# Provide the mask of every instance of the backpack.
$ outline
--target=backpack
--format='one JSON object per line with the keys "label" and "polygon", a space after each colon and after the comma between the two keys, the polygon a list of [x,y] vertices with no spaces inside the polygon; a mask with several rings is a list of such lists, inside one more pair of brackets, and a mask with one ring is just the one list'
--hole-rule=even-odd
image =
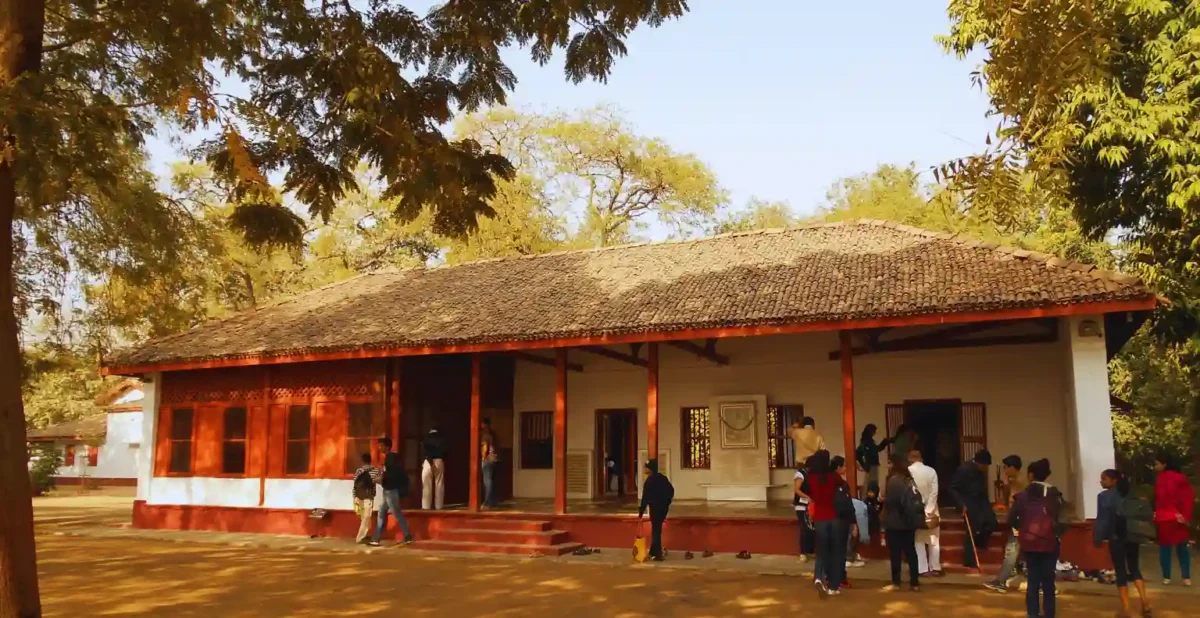
{"label": "backpack", "polygon": [[1125,519],[1126,528],[1126,540],[1131,543],[1144,544],[1155,542],[1157,537],[1157,528],[1153,521],[1154,510],[1147,501],[1130,495],[1119,499],[1117,506],[1117,516]]}
{"label": "backpack", "polygon": [[847,522],[853,522],[855,519],[855,511],[853,501],[848,492],[847,485],[843,483],[839,483],[835,488],[833,496],[833,505],[835,513],[838,519]]}
{"label": "backpack", "polygon": [[906,491],[902,495],[901,503],[903,508],[903,518],[913,530],[927,529],[928,523],[925,512],[925,508],[919,492],[914,484],[910,482],[906,487]]}
{"label": "backpack", "polygon": [[1017,497],[1020,503],[1020,527],[1018,537],[1018,543],[1023,552],[1050,553],[1058,550],[1058,539],[1057,534],[1058,526],[1057,517],[1051,512],[1057,510],[1057,506],[1051,496],[1044,495],[1039,498],[1024,492]]}
{"label": "backpack", "polygon": [[376,493],[375,484],[370,475],[369,470],[362,470],[355,478],[353,484],[353,494],[356,499],[363,500],[374,499]]}

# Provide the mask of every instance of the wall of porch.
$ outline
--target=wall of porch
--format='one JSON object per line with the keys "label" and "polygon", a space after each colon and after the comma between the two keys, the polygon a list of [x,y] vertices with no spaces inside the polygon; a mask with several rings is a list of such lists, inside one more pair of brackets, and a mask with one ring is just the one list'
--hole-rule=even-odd
{"label": "wall of porch", "polygon": [[[996,459],[1014,453],[1026,460],[1049,457],[1055,472],[1052,483],[1068,485],[1068,396],[1066,348],[1061,342],[1048,343],[873,354],[854,357],[856,434],[869,422],[886,432],[885,404],[927,399],[958,399],[986,404],[988,446]],[[829,359],[829,353],[839,348],[837,332],[722,339],[718,351],[730,357],[730,364],[723,367],[668,345],[660,346],[659,395],[659,448],[670,452],[670,470],[665,470],[675,485],[677,499],[704,499],[706,483],[721,483],[718,470],[681,469],[681,408],[708,405],[712,398],[725,395],[765,395],[769,404],[799,404],[814,418],[832,453],[844,454],[839,361]],[[595,450],[595,410],[633,407],[638,410],[638,446],[645,450],[647,373],[644,368],[572,349],[570,362],[583,364],[583,372],[568,372],[568,451]],[[520,412],[554,410],[555,368],[521,362],[517,366],[514,394],[514,423],[519,423]],[[554,470],[522,470],[519,439],[514,445],[514,495],[518,497],[554,497]],[[772,499],[789,500],[792,469],[777,469],[770,472],[771,484],[783,486],[771,490]]]}

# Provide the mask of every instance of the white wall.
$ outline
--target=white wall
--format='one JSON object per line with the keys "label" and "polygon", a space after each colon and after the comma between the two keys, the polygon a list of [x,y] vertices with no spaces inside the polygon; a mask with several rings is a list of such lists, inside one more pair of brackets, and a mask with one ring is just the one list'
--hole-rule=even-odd
{"label": "white wall", "polygon": [[[955,399],[986,404],[988,445],[996,460],[1011,453],[1028,460],[1047,456],[1062,474],[1066,472],[1067,430],[1063,392],[1065,388],[1062,345],[1038,344],[867,355],[854,358],[857,432],[869,422],[885,430],[884,405],[919,399]],[[660,345],[660,449],[670,449],[673,469],[665,472],[672,478],[678,499],[700,499],[706,495],[701,483],[718,482],[712,470],[679,470],[680,408],[708,405],[712,398],[725,395],[765,394],[768,404],[803,404],[806,414],[814,418],[832,454],[844,456],[839,362],[828,360],[829,352],[838,349],[837,333],[812,334],[720,340],[718,351],[731,357],[730,365],[722,368],[670,346]],[[573,350],[570,361],[584,363],[584,372],[568,375],[568,449],[594,449],[595,409],[636,408],[639,412],[639,449],[645,446],[646,371],[642,368]],[[553,410],[554,391],[553,368],[518,361],[514,399],[516,418],[521,411]],[[517,451],[514,493],[518,497],[553,497],[553,471],[521,471]],[[788,485],[794,473],[790,469],[771,470],[771,484]],[[787,487],[772,490],[774,498],[787,499]]]}
{"label": "white wall", "polygon": [[180,505],[254,507],[258,506],[259,478],[234,479],[194,477],[153,477],[150,482],[148,505]]}
{"label": "white wall", "polygon": [[[89,451],[95,447],[75,442],[76,462],[65,462],[59,469],[57,475],[63,477],[78,477],[83,476],[106,479],[137,479],[139,453],[143,419],[140,411],[110,412],[106,419],[106,436],[99,446],[99,453],[96,466],[87,465]],[[68,441],[57,441],[56,446],[65,458]]]}
{"label": "white wall", "polygon": [[141,443],[138,450],[137,479],[138,477],[136,499],[140,500],[149,501],[152,489],[151,484],[154,466],[154,449],[156,442],[156,434],[159,404],[161,396],[162,373],[153,373],[146,376],[141,388],[143,395],[140,439]]}

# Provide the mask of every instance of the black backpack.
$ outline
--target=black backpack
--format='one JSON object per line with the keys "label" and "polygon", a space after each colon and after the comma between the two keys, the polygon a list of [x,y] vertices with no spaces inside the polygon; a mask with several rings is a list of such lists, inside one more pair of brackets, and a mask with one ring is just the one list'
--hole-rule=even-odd
{"label": "black backpack", "polygon": [[354,478],[353,491],[355,499],[363,500],[374,499],[376,494],[375,484],[370,474],[370,470],[363,470]]}
{"label": "black backpack", "polygon": [[904,519],[913,530],[927,529],[928,525],[925,512],[925,507],[922,498],[914,483],[909,482],[902,496],[901,502],[903,510]]}
{"label": "black backpack", "polygon": [[843,483],[836,485],[833,497],[833,505],[835,513],[839,520],[849,523],[855,522],[855,511],[852,498],[849,494],[847,485]]}
{"label": "black backpack", "polygon": [[1146,544],[1156,542],[1157,528],[1153,521],[1153,509],[1147,501],[1131,495],[1119,499],[1117,510],[1117,516],[1125,519],[1126,535],[1126,540],[1131,543]]}

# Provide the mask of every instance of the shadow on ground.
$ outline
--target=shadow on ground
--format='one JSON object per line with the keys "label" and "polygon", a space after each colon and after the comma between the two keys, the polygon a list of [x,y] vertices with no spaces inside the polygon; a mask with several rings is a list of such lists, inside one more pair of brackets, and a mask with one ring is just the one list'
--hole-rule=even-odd
{"label": "shadow on ground", "polygon": [[[384,616],[550,616],[631,618],[645,616],[708,618],[744,616],[800,618],[838,616],[952,616],[956,618],[1024,616],[1021,595],[999,596],[977,591],[931,586],[924,593],[887,595],[874,589],[853,589],[841,597],[822,602],[802,578],[658,569],[650,565],[610,566],[571,564],[545,559],[518,561],[433,556],[399,549],[366,554],[262,548],[218,547],[140,539],[40,536],[38,544],[45,616]],[[1059,616],[1111,615],[1114,609],[1112,598],[1074,597],[1061,599]],[[1191,599],[1167,599],[1158,615],[1167,618],[1184,618],[1183,608]]]}

